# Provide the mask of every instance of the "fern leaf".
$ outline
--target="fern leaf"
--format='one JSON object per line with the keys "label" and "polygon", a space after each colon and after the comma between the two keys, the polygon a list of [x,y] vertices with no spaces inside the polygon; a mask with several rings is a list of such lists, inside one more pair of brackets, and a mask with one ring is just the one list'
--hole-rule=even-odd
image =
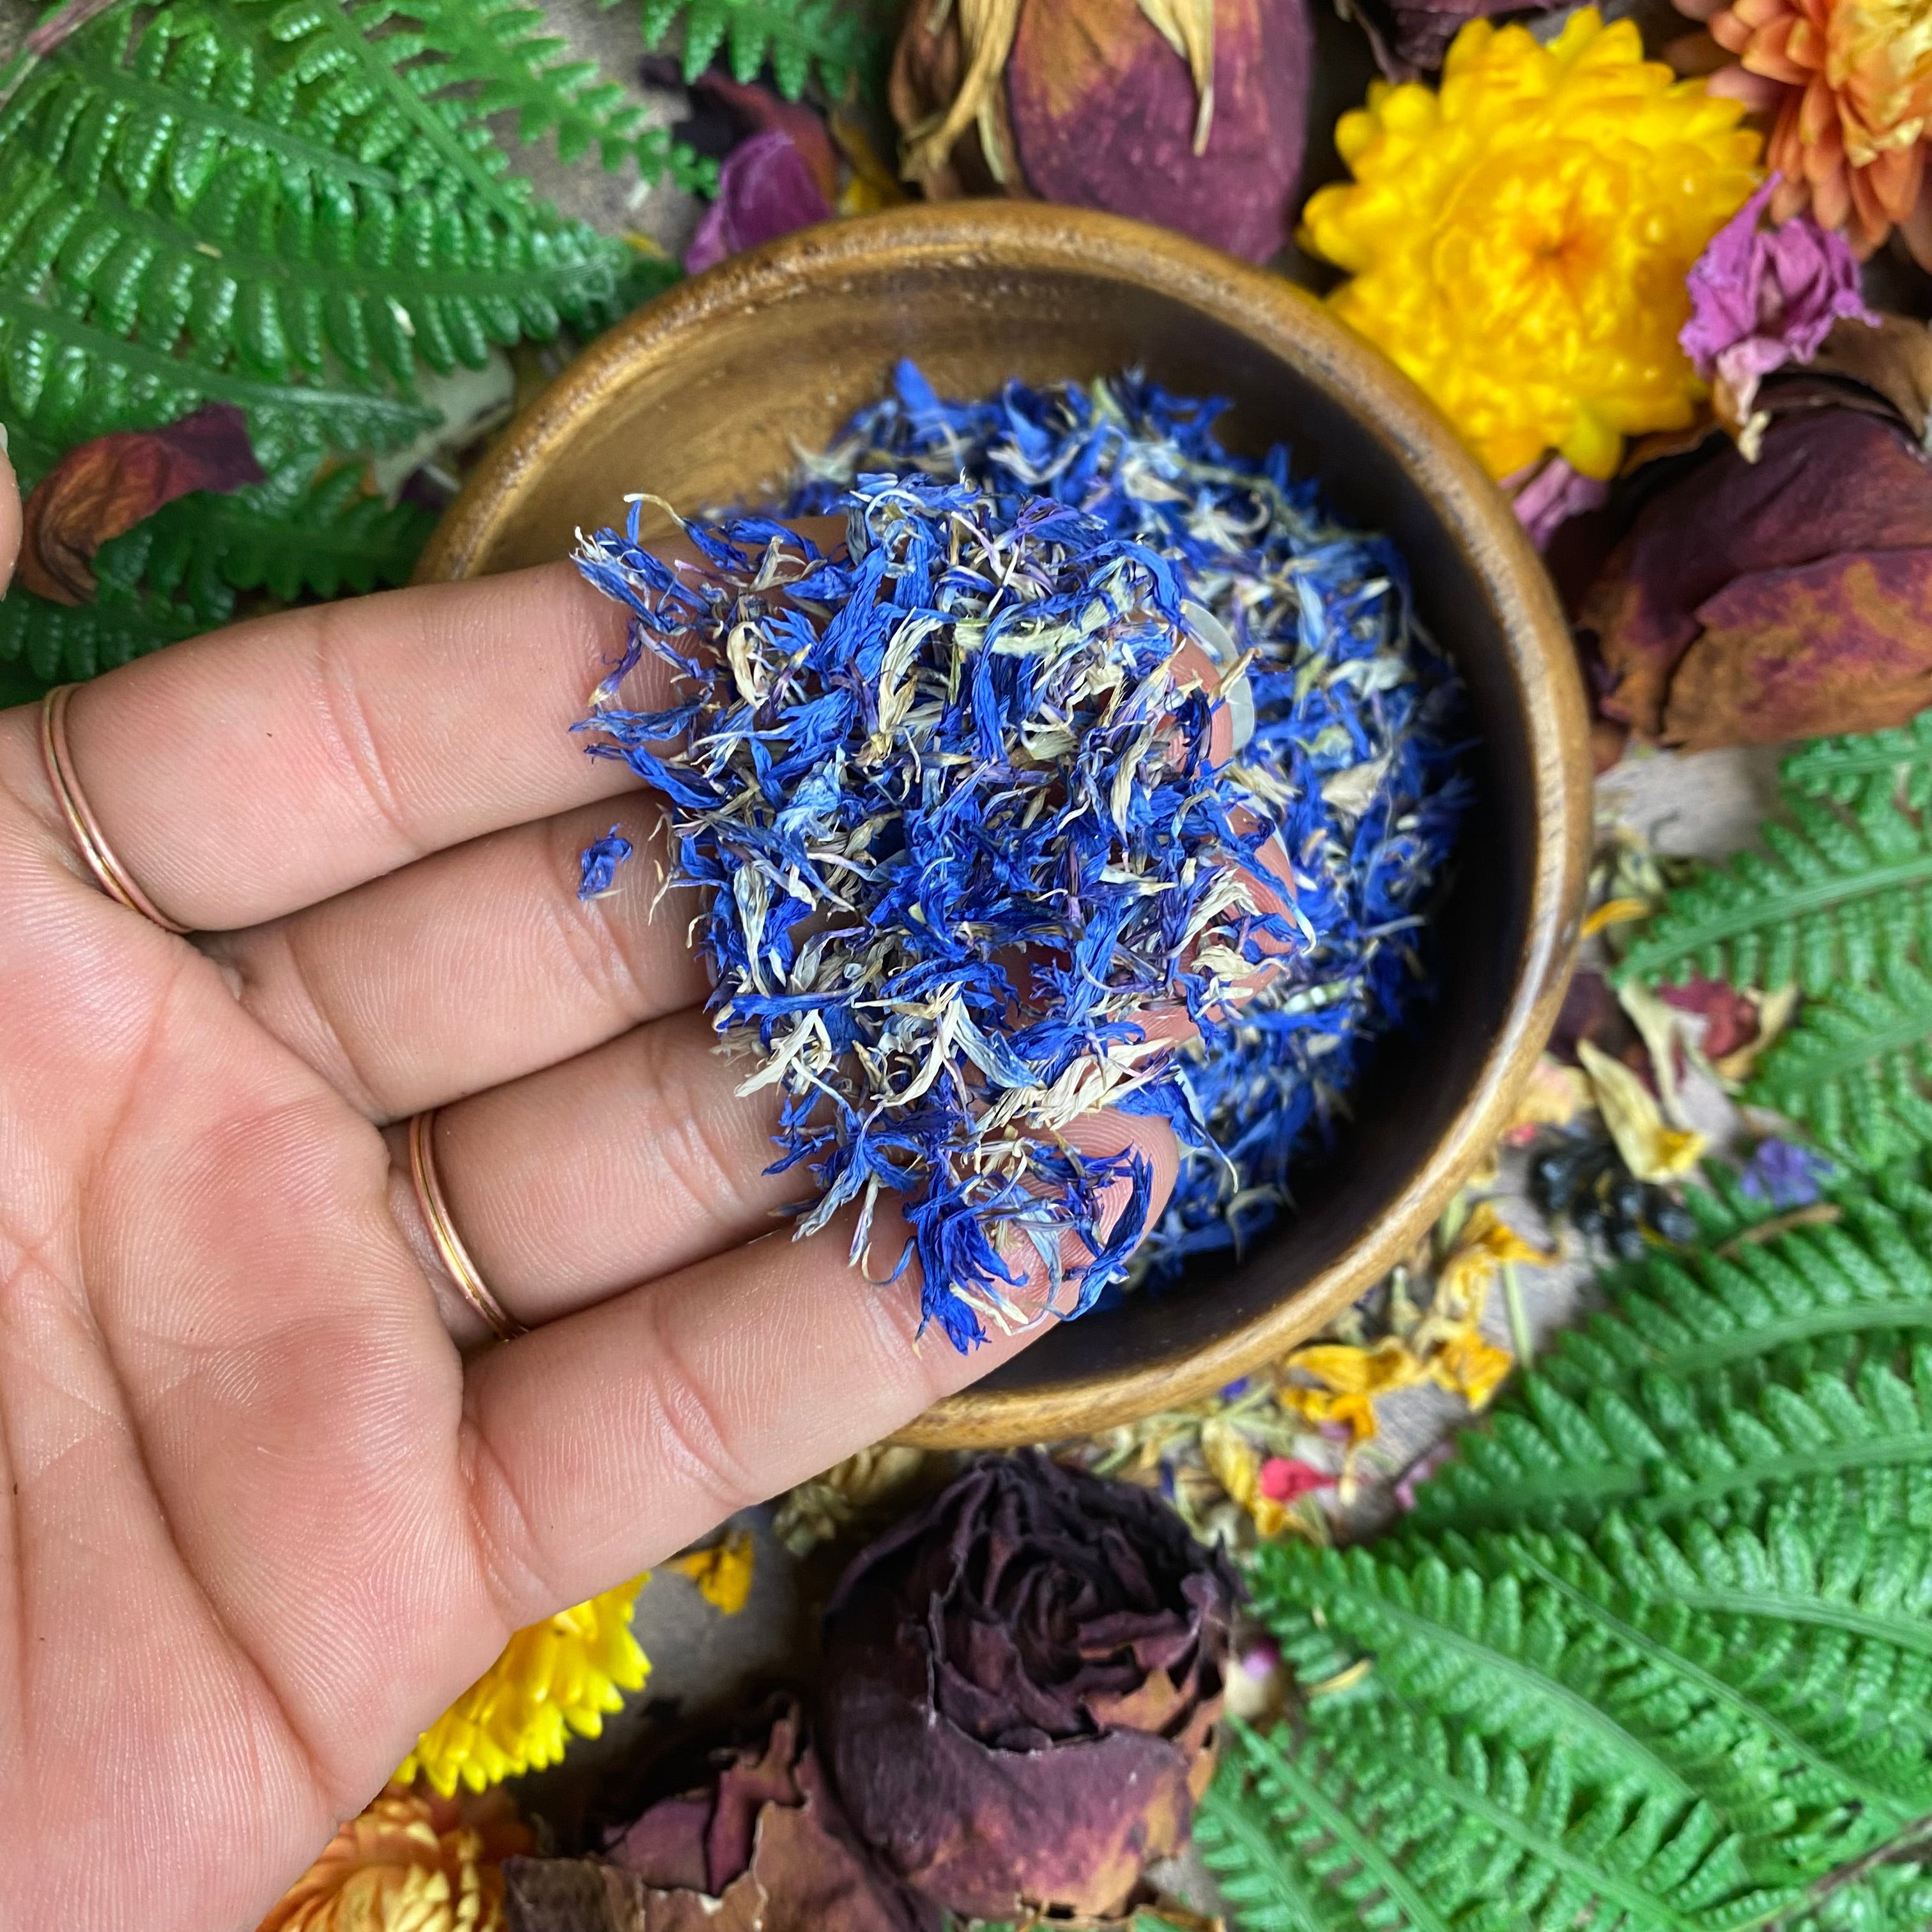
{"label": "fern leaf", "polygon": [[[1266,1549],[1256,1572],[1256,1606],[1300,1671],[1303,1640],[1312,1634],[1324,1655],[1338,1640],[1372,1659],[1378,1693],[1525,1750],[1563,1747],[1580,1780],[1602,1791],[1632,1784],[1678,1807],[1708,1801],[1768,1853],[1803,1830],[1797,1798],[1815,1795],[1790,1783],[1791,1767],[1768,1736],[1747,1723],[1734,1704],[1687,1672],[1610,1641],[1549,1586],[1528,1583],[1506,1567],[1492,1576],[1426,1549],[1406,1563],[1356,1550],[1341,1553],[1294,1545]],[[1333,1720],[1346,1730],[1359,1716],[1350,1709]]]}
{"label": "fern leaf", "polygon": [[7,704],[28,702],[55,683],[85,680],[164,646],[201,633],[226,621],[232,603],[224,598],[214,615],[206,608],[109,581],[98,557],[102,589],[94,603],[74,608],[44,600],[16,586],[0,604],[0,674]]}
{"label": "fern leaf", "polygon": [[1544,1384],[1534,1384],[1523,1408],[1496,1417],[1490,1432],[1462,1438],[1457,1456],[1418,1496],[1418,1522],[1474,1528],[1520,1520],[1586,1526],[1618,1504],[1648,1519],[1664,1520],[1709,1505],[1726,1505],[1768,1484],[1798,1483],[1816,1476],[1909,1466],[1932,1459],[1932,1342],[1915,1342],[1894,1366],[1892,1350],[1855,1351],[1844,1364],[1798,1378],[1794,1385],[1766,1379],[1753,1392],[1726,1370],[1682,1388],[1662,1376],[1646,1376],[1624,1411],[1636,1425],[1614,1438],[1597,1426],[1583,1407]]}
{"label": "fern leaf", "polygon": [[748,82],[769,64],[781,92],[790,100],[800,98],[813,70],[830,97],[839,98],[854,76],[865,70],[877,50],[879,31],[864,0],[644,0],[642,22],[645,45],[655,50],[680,22],[684,30],[683,70],[686,81],[695,80],[723,47],[737,80]]}
{"label": "fern leaf", "polygon": [[[1624,1390],[1646,1370],[1680,1382],[1726,1366],[1775,1356],[1789,1364],[1810,1364],[1820,1344],[1932,1329],[1932,1274],[1919,1226],[1871,1196],[1848,1192],[1838,1200],[1841,1224],[1794,1229],[1770,1241],[1738,1243],[1727,1252],[1664,1253],[1618,1276],[1612,1306],[1562,1336],[1539,1366],[1547,1382],[1574,1399],[1588,1402]],[[1919,1204],[1901,1168],[1891,1182],[1902,1208]],[[1925,1190],[1922,1210],[1932,1216],[1932,1190]]]}
{"label": "fern leaf", "polygon": [[178,500],[149,520],[153,543],[147,560],[146,581],[153,589],[172,592],[197,568],[212,568],[233,591],[265,590],[281,602],[328,598],[406,583],[434,520],[428,513],[408,503],[394,506],[368,490],[358,468],[345,466],[317,476],[312,464],[297,460],[273,474],[263,483],[224,496],[202,494]]}
{"label": "fern leaf", "polygon": [[0,605],[0,674],[6,676],[6,702],[25,702],[55,682],[80,680],[231,620],[238,591],[265,590],[285,603],[406,582],[434,520],[410,505],[392,506],[367,492],[357,469],[343,466],[318,478],[313,461],[298,458],[258,484],[224,496],[200,493],[180,499],[104,547],[94,560],[100,591],[94,604],[74,608],[42,599],[16,587]]}
{"label": "fern leaf", "polygon": [[547,32],[542,10],[522,0],[411,0],[407,10],[427,51],[437,58],[443,86],[475,85],[482,112],[514,112],[519,139],[527,144],[554,132],[560,158],[567,164],[593,154],[605,169],[633,170],[646,182],[656,182],[668,172],[680,187],[715,189],[716,166],[649,122],[646,110],[591,62],[571,61],[564,40]]}
{"label": "fern leaf", "polygon": [[1306,1926],[1329,1932],[1370,1924],[1394,1932],[1510,1932],[1589,1924],[1594,1932],[1715,1932],[1760,1918],[1785,1894],[1756,1886],[1744,1869],[1736,1842],[1705,1808],[1662,1802],[1636,1784],[1586,1797],[1562,1744],[1533,1754],[1486,1742],[1438,1719],[1384,1702],[1372,1707],[1346,1730],[1310,1736],[1296,1746],[1282,1730],[1265,1736],[1237,1726],[1235,1745],[1196,1819],[1196,1838],[1243,1926],[1254,1932]]}
{"label": "fern leaf", "polygon": [[1765,851],[1744,851],[1672,893],[1664,909],[1636,935],[1617,970],[1618,980],[1681,980],[1697,972],[1738,986],[1773,988],[1796,982],[1808,994],[1824,994],[1835,986],[1868,982],[1876,969],[1882,938],[1902,955],[1932,933],[1932,826],[1904,808],[1888,788],[1865,798],[1857,812],[1846,812],[1826,798],[1794,794],[1787,800],[1791,821],[1764,827]]}
{"label": "fern leaf", "polygon": [[1774,1045],[1752,1085],[1752,1097],[1802,1123],[1824,1149],[1859,1172],[1874,1173],[1932,1145],[1932,975],[1888,948],[1868,985],[1848,983],[1804,1006],[1802,1022]]}
{"label": "fern leaf", "polygon": [[[269,464],[302,448],[376,448],[409,440],[425,418],[407,395],[419,359],[438,369],[481,363],[492,345],[554,332],[564,319],[592,326],[612,315],[626,251],[536,204],[496,148],[473,99],[444,98],[455,63],[424,58],[425,37],[399,31],[370,38],[397,11],[389,0],[363,0],[354,8],[255,0],[179,0],[152,15],[110,15],[85,28],[35,73],[0,117],[0,404],[52,442],[164,422],[212,399],[244,406]],[[514,49],[499,56],[499,73],[518,70]]]}
{"label": "fern leaf", "polygon": [[1786,758],[1780,766],[1780,782],[1789,790],[1832,800],[1842,805],[1855,806],[1869,798],[1874,789],[1898,796],[1910,809],[1922,812],[1932,805],[1932,714],[1922,712],[1904,725],[1870,733],[1819,739],[1805,743]]}
{"label": "fern leaf", "polygon": [[1898,1847],[1832,1876],[1794,1910],[1773,1922],[1772,1932],[1924,1932],[1932,1925],[1932,1847],[1922,1831],[1910,1834]]}
{"label": "fern leaf", "polygon": [[1768,1552],[1744,1532],[1729,1540],[1694,1517],[1677,1538],[1612,1519],[1599,1535],[1612,1561],[1576,1536],[1480,1538],[1471,1553],[1486,1570],[1532,1578],[1562,1597],[1581,1629],[1670,1676],[1681,1675],[1746,1727],[1770,1739],[1786,1768],[1783,1787],[1809,1810],[1856,1808],[1850,1832],[1868,1844],[1898,1832],[1932,1807],[1932,1735],[1924,1713],[1932,1632],[1923,1612],[1932,1603],[1932,1573],[1924,1542],[1881,1534],[1882,1558],[1842,1546],[1825,1554],[1828,1562],[1864,1558],[1864,1589],[1881,1607],[1863,1609],[1852,1592],[1829,1594],[1834,1577],[1816,1574],[1820,1552],[1807,1544],[1803,1525],[1781,1519]]}
{"label": "fern leaf", "polygon": [[1587,1523],[1616,1504],[1663,1516],[1747,1493],[1756,1485],[1844,1469],[1908,1463],[1932,1450],[1932,1274],[1913,1226],[1874,1201],[1848,1196],[1843,1226],[1797,1230],[1726,1256],[1661,1257],[1624,1278],[1614,1306],[1561,1339],[1535,1375],[1459,1442],[1457,1456],[1418,1492],[1415,1523],[1471,1528],[1521,1520]]}

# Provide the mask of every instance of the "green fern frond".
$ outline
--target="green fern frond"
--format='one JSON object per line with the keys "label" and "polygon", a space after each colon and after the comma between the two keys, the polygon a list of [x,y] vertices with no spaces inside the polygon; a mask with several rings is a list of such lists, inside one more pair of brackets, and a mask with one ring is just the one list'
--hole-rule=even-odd
{"label": "green fern frond", "polygon": [[1560,1338],[1533,1376],[1502,1402],[1484,1426],[1461,1435],[1456,1457],[1418,1493],[1415,1522],[1469,1528],[1519,1520],[1585,1523],[1622,1503],[1664,1515],[1832,1469],[1885,1466],[1932,1454],[1932,1276],[1917,1226],[1874,1200],[1848,1195],[1841,1226],[1800,1228],[1730,1255],[1663,1256],[1622,1276],[1613,1306]]}
{"label": "green fern frond", "polygon": [[1932,1925],[1932,1846],[1922,1831],[1910,1834],[1895,1850],[1865,1862],[1826,1881],[1799,1906],[1774,1921],[1770,1932],[1926,1932]]}
{"label": "green fern frond", "polygon": [[592,62],[571,61],[565,40],[546,32],[544,12],[523,0],[409,0],[405,10],[427,50],[441,61],[443,84],[475,83],[481,112],[515,113],[519,140],[530,143],[554,132],[560,159],[568,164],[593,153],[606,170],[633,169],[647,183],[669,174],[677,186],[700,192],[716,192],[718,165],[650,123],[645,109]]}
{"label": "green fern frond", "polygon": [[1762,1538],[1735,1526],[1721,1536],[1706,1520],[1693,1516],[1675,1534],[1612,1517],[1591,1544],[1575,1535],[1482,1537],[1466,1552],[1486,1572],[1530,1578],[1561,1597],[1585,1641],[1606,1642],[1666,1678],[1682,1676],[1751,1733],[1769,1738],[1786,1772],[1783,1788],[1808,1808],[1856,1806],[1860,1815],[1855,1834],[1868,1842],[1893,1834],[1932,1808],[1932,1736],[1923,1701],[1932,1681],[1932,1626],[1924,1620],[1932,1597],[1927,1542],[1886,1525],[1863,1533],[1845,1525],[1826,1546],[1785,1510]]}
{"label": "green fern frond", "polygon": [[178,500],[101,548],[94,561],[100,591],[94,603],[74,608],[42,599],[16,586],[0,604],[0,668],[11,703],[26,701],[54,682],[82,680],[161,646],[222,626],[233,616],[237,592],[264,591],[284,603],[405,583],[434,520],[412,505],[391,506],[367,490],[357,468],[344,466],[318,477],[313,460],[298,458],[258,484],[224,496],[200,492]]}
{"label": "green fern frond", "polygon": [[679,22],[684,29],[683,70],[686,81],[695,80],[724,46],[734,74],[740,82],[749,82],[769,63],[781,91],[788,99],[798,99],[814,69],[826,93],[835,100],[843,95],[851,78],[864,70],[877,51],[879,32],[868,0],[644,0],[642,22],[645,45],[656,50]]}
{"label": "green fern frond", "polygon": [[170,504],[141,527],[150,537],[145,580],[152,588],[171,592],[199,568],[213,567],[228,587],[236,591],[263,590],[284,603],[360,593],[406,583],[435,520],[428,512],[410,503],[392,505],[368,489],[359,468],[347,465],[317,475],[312,465],[298,461],[270,476],[266,482],[226,495],[200,494]]}
{"label": "green fern frond", "polygon": [[71,608],[43,599],[16,586],[0,604],[0,700],[10,704],[28,702],[53,684],[84,680],[172,643],[199,634],[226,621],[231,604],[211,615],[206,609],[114,583],[102,574],[100,592],[92,604]]}
{"label": "green fern frond", "polygon": [[[1628,1387],[1640,1372],[1652,1371],[1679,1382],[1730,1366],[1774,1356],[1790,1364],[1809,1364],[1816,1344],[1932,1330],[1932,1272],[1920,1227],[1870,1196],[1847,1191],[1836,1203],[1840,1223],[1794,1228],[1768,1241],[1736,1241],[1726,1251],[1660,1252],[1645,1264],[1618,1273],[1611,1306],[1560,1336],[1539,1365],[1549,1384],[1577,1400]],[[1735,1191],[1735,1178],[1724,1177],[1720,1184]]]}
{"label": "green fern frond", "polygon": [[1896,794],[1911,809],[1922,812],[1932,806],[1932,712],[1922,712],[1905,725],[1868,734],[1845,735],[1810,740],[1787,755],[1780,765],[1780,782],[1790,790],[1833,800],[1842,805],[1853,806],[1868,798],[1875,787],[1889,796]]}
{"label": "green fern frond", "polygon": [[1658,1375],[1642,1376],[1634,1395],[1585,1405],[1540,1382],[1532,1384],[1522,1406],[1496,1417],[1490,1431],[1462,1438],[1456,1458],[1418,1497],[1418,1520],[1466,1529],[1517,1521],[1588,1524],[1616,1505],[1658,1520],[1748,1496],[1765,1485],[1932,1460],[1932,1341],[1918,1340],[1894,1366],[1892,1350],[1852,1348],[1840,1365],[1798,1377],[1792,1384],[1724,1370],[1682,1387]]}
{"label": "green fern frond", "polygon": [[[1580,1786],[1600,1792],[1633,1784],[1672,1804],[1708,1804],[1746,1839],[1754,1880],[1782,1884],[1860,1852],[1916,1814],[1893,1797],[1858,1748],[1828,1749],[1829,1724],[1799,1724],[1671,1646],[1645,1624],[1644,1606],[1593,1597],[1555,1544],[1492,1539],[1481,1548],[1436,1546],[1397,1557],[1288,1547],[1268,1550],[1256,1570],[1256,1604],[1300,1676],[1330,1666],[1340,1646],[1372,1663],[1376,1694],[1526,1751],[1562,1747]],[[1310,1723],[1323,1734],[1357,1726],[1360,1712],[1318,1699]]]}
{"label": "green fern frond", "polygon": [[1282,1729],[1264,1737],[1243,1726],[1196,1822],[1196,1840],[1243,1925],[1254,1932],[1352,1932],[1364,1924],[1388,1932],[1538,1932],[1587,1925],[1594,1932],[1720,1932],[1759,1922],[1790,1893],[1755,1885],[1744,1867],[1736,1840],[1706,1807],[1682,1804],[1636,1783],[1586,1792],[1562,1742],[1534,1752],[1488,1741],[1435,1718],[1383,1702],[1362,1711],[1349,1725],[1293,1743]]}
{"label": "green fern frond", "polygon": [[536,203],[496,146],[473,99],[443,97],[455,63],[421,58],[428,38],[403,29],[371,38],[398,13],[389,0],[288,4],[282,0],[178,0],[153,14],[110,15],[84,28],[30,76],[0,118],[0,412],[62,446],[113,429],[157,424],[214,400],[244,407],[266,461],[274,464],[298,448],[383,448],[409,440],[427,418],[408,394],[419,360],[438,370],[481,364],[493,346],[609,319],[626,251]]}
{"label": "green fern frond", "polygon": [[1850,982],[1805,1006],[1801,1022],[1773,1046],[1752,1085],[1751,1098],[1801,1122],[1824,1150],[1861,1173],[1874,1173],[1932,1145],[1932,976],[1910,959],[1886,949],[1867,985]]}
{"label": "green fern frond", "polygon": [[1663,910],[1635,937],[1616,970],[1618,981],[1680,981],[1697,973],[1737,986],[1775,988],[1795,982],[1810,996],[1873,978],[1883,944],[1901,956],[1932,936],[1932,825],[1906,810],[1888,785],[1861,798],[1854,812],[1822,798],[1795,793],[1787,796],[1790,823],[1769,822],[1762,830],[1766,850],[1742,852],[1672,893]]}

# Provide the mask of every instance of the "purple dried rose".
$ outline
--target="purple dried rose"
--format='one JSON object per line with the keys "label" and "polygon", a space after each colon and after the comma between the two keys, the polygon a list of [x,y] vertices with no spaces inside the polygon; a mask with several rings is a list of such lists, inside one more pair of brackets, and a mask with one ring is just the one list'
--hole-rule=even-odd
{"label": "purple dried rose", "polygon": [[907,8],[892,76],[891,104],[914,168],[929,199],[988,192],[1111,210],[1182,232],[1252,260],[1267,261],[1291,233],[1306,142],[1315,41],[1307,0],[1218,0],[1208,35],[1188,52],[1176,47],[1136,0],[1020,0],[1009,45],[992,64],[962,44],[959,8],[934,8],[922,2]]}
{"label": "purple dried rose", "polygon": [[854,1562],[827,1610],[826,1752],[849,1816],[883,1862],[932,1902],[963,1916],[1000,1918],[1034,1912],[1106,1917],[1128,1904],[1146,1861],[1179,1850],[1211,1772],[1238,1582],[1224,1556],[1198,1544],[1170,1508],[1149,1491],[1072,1472],[1033,1454],[983,1460]]}
{"label": "purple dried rose", "polygon": [[818,180],[788,133],[773,127],[747,139],[733,150],[722,164],[718,198],[706,212],[684,256],[687,274],[700,273],[729,256],[830,218],[833,212]]}
{"label": "purple dried rose", "polygon": [[1882,728],[1904,722],[1932,701],[1932,466],[1897,420],[1846,406],[1774,415],[1755,463],[1728,441],[1648,502],[1581,602],[1577,626],[1598,652],[1609,682],[1602,709],[1648,737],[1695,749]]}
{"label": "purple dried rose", "polygon": [[938,1916],[877,1868],[856,1840],[832,1795],[794,1700],[776,1700],[762,1739],[724,1756],[710,1786],[652,1805],[628,1826],[611,1832],[601,1858],[516,1858],[505,1862],[506,1907],[511,1932],[936,1932]]}
{"label": "purple dried rose", "polygon": [[1788,363],[1807,364],[1816,355],[1839,319],[1851,319],[1876,328],[1880,320],[1863,302],[1858,262],[1844,234],[1822,229],[1805,214],[1775,226],[1764,226],[1763,214],[1780,178],[1774,173],[1714,237],[1686,278],[1693,310],[1678,338],[1701,376],[1718,385],[1720,414],[1740,424],[1749,420],[1761,379]]}

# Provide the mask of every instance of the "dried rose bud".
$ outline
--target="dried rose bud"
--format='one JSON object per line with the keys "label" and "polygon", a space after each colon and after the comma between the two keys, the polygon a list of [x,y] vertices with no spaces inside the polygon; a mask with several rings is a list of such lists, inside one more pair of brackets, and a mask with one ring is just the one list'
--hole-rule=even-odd
{"label": "dried rose bud", "polygon": [[100,547],[183,495],[200,491],[226,493],[264,480],[242,410],[230,404],[213,403],[172,423],[154,429],[117,432],[97,437],[69,450],[32,489],[24,508],[20,581],[32,593],[70,606],[92,603],[98,589],[92,563]]}
{"label": "dried rose bud", "polygon": [[767,1732],[756,1743],[723,1756],[711,1785],[651,1805],[630,1824],[611,1832],[602,1857],[510,1859],[504,1868],[509,1932],[931,1932],[937,1918],[873,1864],[839,1811],[794,1700],[775,1700]]}
{"label": "dried rose bud", "polygon": [[1173,1510],[1146,1490],[1076,1473],[1034,1454],[982,1460],[854,1562],[829,1606],[825,1672],[827,1752],[848,1816],[883,1860],[933,1902],[963,1916],[1004,1918],[1032,1910],[1104,1917],[1128,1904],[1145,1862],[1181,1847],[1211,1771],[1238,1582],[1224,1556],[1196,1543]]}
{"label": "dried rose bud", "polygon": [[934,199],[990,192],[1112,210],[1180,231],[1254,260],[1267,260],[1283,246],[1292,228],[1306,135],[1313,31],[1304,0],[1018,0],[971,26],[998,37],[962,45],[959,8],[909,8],[894,64],[890,103],[905,141],[906,172]]}
{"label": "dried rose bud", "polygon": [[1895,420],[1849,407],[1774,415],[1755,464],[1729,442],[1648,502],[1582,602],[1579,628],[1593,636],[1612,683],[1603,708],[1649,736],[1694,749],[1895,726],[1932,702],[1932,467]]}

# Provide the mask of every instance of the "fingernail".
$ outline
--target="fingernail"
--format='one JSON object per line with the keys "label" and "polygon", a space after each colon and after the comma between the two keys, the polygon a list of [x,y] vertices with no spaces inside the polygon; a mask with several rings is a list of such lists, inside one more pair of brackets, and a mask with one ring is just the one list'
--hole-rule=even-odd
{"label": "fingernail", "polygon": [[[1234,640],[1219,619],[1205,606],[1191,600],[1181,604],[1181,616],[1192,635],[1219,668],[1223,670],[1240,662],[1240,654]],[[1219,700],[1228,706],[1232,728],[1232,752],[1238,753],[1252,739],[1257,723],[1252,691],[1245,668],[1222,684],[1218,692]]]}

